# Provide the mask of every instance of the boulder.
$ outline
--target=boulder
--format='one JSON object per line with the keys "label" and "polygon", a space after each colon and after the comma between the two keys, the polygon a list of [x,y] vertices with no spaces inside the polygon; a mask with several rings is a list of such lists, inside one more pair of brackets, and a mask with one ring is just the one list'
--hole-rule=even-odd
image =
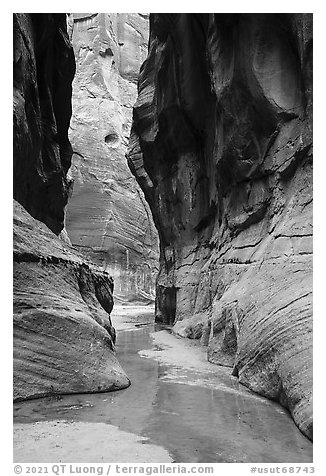
{"label": "boulder", "polygon": [[14,337],[13,341],[14,357],[14,400],[20,400],[62,394],[97,392],[115,390],[127,387],[131,383],[117,360],[114,347],[115,333],[109,316],[113,306],[113,282],[111,277],[98,267],[91,263],[61,240],[42,223],[32,218],[19,203],[14,201]]}

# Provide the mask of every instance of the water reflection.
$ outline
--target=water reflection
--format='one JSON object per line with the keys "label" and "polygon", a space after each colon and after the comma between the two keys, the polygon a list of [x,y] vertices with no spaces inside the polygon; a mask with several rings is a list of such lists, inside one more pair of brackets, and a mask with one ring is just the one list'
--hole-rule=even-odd
{"label": "water reflection", "polygon": [[[170,370],[168,366],[154,360],[140,357],[136,352],[153,346],[150,334],[154,330],[154,326],[142,326],[135,330],[118,333],[118,342],[117,351],[119,360],[133,382],[130,388],[116,392],[101,394],[75,395],[37,400],[14,404],[15,422],[31,422],[45,420],[66,420],[109,423],[119,428],[148,438],[148,443],[162,446],[169,451],[175,462],[259,462],[263,463],[278,462],[312,462],[312,444],[298,430],[287,413],[274,403],[252,396],[231,377],[223,377],[230,388],[235,390],[231,392],[199,385],[189,385],[164,378]],[[198,372],[187,370],[183,372],[183,382],[197,380]],[[204,378],[211,379],[214,386],[217,377],[213,374]]]}

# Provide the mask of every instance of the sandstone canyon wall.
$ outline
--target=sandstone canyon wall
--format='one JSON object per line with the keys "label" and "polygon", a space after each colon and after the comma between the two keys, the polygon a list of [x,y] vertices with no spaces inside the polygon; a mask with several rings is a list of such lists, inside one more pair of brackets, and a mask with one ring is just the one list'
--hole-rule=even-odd
{"label": "sandstone canyon wall", "polygon": [[160,268],[157,281],[156,320],[174,324],[174,331],[184,336],[199,339],[208,346],[208,359],[216,364],[230,366],[241,383],[288,408],[301,431],[312,439],[312,16],[308,14],[151,14],[149,54],[141,69],[128,155],[129,165],[140,185],[151,208],[160,239]]}
{"label": "sandstone canyon wall", "polygon": [[70,182],[67,178],[67,172],[71,163],[72,150],[68,137],[68,131],[71,114],[71,84],[75,70],[74,54],[66,30],[66,14],[14,14],[13,75],[14,82],[13,97],[13,113],[14,127],[13,131],[14,159],[13,167],[14,197],[33,217],[45,223],[54,233],[59,234],[64,225],[64,210],[68,199]]}
{"label": "sandstone canyon wall", "polygon": [[42,223],[32,218],[21,205],[15,202],[14,209],[14,399],[19,400],[57,394],[84,393],[114,390],[126,387],[131,384],[116,358],[114,349],[115,331],[111,324],[110,315],[113,305],[113,282],[107,273],[88,261],[56,236]]}
{"label": "sandstone canyon wall", "polygon": [[67,231],[72,242],[108,271],[115,281],[115,300],[138,300],[149,302],[154,299],[158,257],[158,239],[149,208],[141,190],[129,170],[125,156],[131,127],[132,107],[137,97],[137,82],[140,66],[147,54],[148,31],[148,15],[136,14],[84,14],[72,14],[71,21],[73,25],[72,41],[76,58],[76,74],[73,86],[73,111],[70,133],[70,138],[74,151],[70,173],[74,181],[73,190],[67,209]]}
{"label": "sandstone canyon wall", "polygon": [[72,150],[68,138],[68,130],[71,112],[71,83],[75,67],[74,57],[67,33],[65,14],[14,14],[14,197],[19,201],[14,204],[14,399],[18,400],[55,394],[113,390],[129,386],[129,380],[117,361],[114,348],[115,333],[109,316],[113,305],[113,279],[101,269],[87,260],[57,237],[64,225],[64,211],[69,193],[69,180],[66,175],[70,164]]}

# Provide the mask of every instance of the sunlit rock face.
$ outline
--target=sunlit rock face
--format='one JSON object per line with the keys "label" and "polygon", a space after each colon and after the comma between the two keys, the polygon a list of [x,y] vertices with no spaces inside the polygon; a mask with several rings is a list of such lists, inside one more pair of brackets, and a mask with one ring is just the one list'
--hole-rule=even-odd
{"label": "sunlit rock face", "polygon": [[14,123],[13,134],[13,188],[14,198],[24,206],[32,216],[45,223],[54,233],[59,234],[64,227],[64,210],[68,199],[70,184],[67,174],[71,161],[72,151],[68,136],[68,131],[71,114],[71,85],[75,70],[74,54],[67,35],[65,14],[32,14],[16,13],[13,18],[14,41],[13,46],[13,119]]}
{"label": "sunlit rock face", "polygon": [[240,382],[266,397],[276,400],[289,409],[297,425],[305,435],[312,439],[312,16],[308,14],[151,14],[149,54],[141,69],[128,156],[130,167],[142,188],[151,208],[160,239],[160,268],[157,283],[156,320],[174,324],[174,331],[180,335],[199,339],[208,346],[208,359],[216,364],[230,366]]}
{"label": "sunlit rock face", "polygon": [[67,230],[72,243],[79,247],[107,270],[114,278],[114,299],[150,301],[154,299],[158,257],[158,241],[150,210],[141,190],[128,167],[125,155],[131,126],[132,108],[137,96],[137,82],[140,66],[147,54],[148,31],[148,15],[134,14],[72,14],[70,21],[73,25],[72,41],[76,58],[76,74],[73,86],[73,113],[70,132],[70,138],[74,151],[70,173],[74,180],[73,193],[69,201],[67,213]]}

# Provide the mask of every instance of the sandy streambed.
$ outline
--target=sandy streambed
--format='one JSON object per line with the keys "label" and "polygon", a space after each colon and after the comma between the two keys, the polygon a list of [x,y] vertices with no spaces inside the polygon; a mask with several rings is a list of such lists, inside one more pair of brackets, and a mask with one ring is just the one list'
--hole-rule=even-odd
{"label": "sandy streambed", "polygon": [[253,393],[238,383],[237,379],[230,375],[230,369],[218,367],[206,361],[205,349],[195,342],[174,336],[167,330],[153,324],[153,311],[149,308],[135,310],[122,305],[112,317],[113,324],[117,329],[117,357],[133,383],[129,388],[115,392],[98,394],[74,395],[18,403],[14,405],[14,462],[167,462],[172,461],[180,463],[247,462],[273,463],[288,462],[312,462],[312,444],[298,430],[287,412],[280,406]]}
{"label": "sandy streambed", "polygon": [[66,421],[43,421],[39,422],[15,425],[14,440],[15,455],[14,462],[54,462],[76,462],[85,463],[118,462],[124,463],[131,462],[141,463],[145,461],[149,463],[162,462],[171,462],[172,460],[167,451],[157,446],[149,444],[147,439],[131,433],[122,431],[114,426],[101,423],[97,423]]}

